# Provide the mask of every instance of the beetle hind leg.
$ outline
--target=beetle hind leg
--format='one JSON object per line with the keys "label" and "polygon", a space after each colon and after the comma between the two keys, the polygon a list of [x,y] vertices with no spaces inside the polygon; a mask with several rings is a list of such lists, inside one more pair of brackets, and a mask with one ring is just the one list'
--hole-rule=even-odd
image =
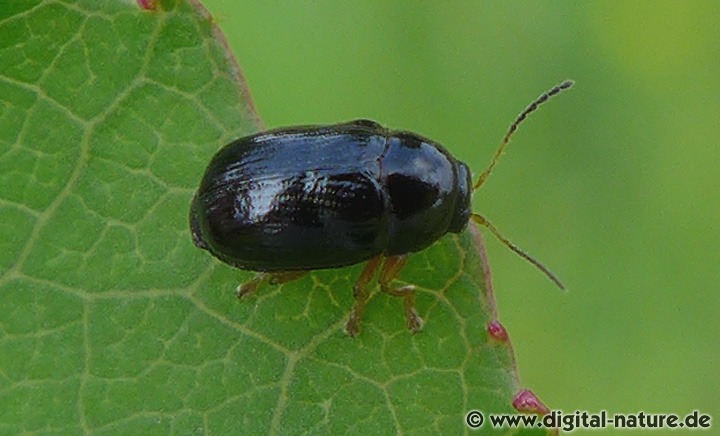
{"label": "beetle hind leg", "polygon": [[389,285],[398,275],[407,262],[407,255],[393,256],[387,258],[380,273],[379,283],[382,291],[391,295],[403,298],[406,315],[408,329],[413,333],[419,332],[422,328],[424,322],[417,312],[415,305],[415,286],[408,285],[397,288],[393,288]]}
{"label": "beetle hind leg", "polygon": [[263,273],[259,273],[254,277],[238,286],[236,292],[236,296],[240,299],[253,295],[262,286],[267,283],[271,285],[280,285],[298,279],[307,274],[307,271],[283,271],[285,272]]}

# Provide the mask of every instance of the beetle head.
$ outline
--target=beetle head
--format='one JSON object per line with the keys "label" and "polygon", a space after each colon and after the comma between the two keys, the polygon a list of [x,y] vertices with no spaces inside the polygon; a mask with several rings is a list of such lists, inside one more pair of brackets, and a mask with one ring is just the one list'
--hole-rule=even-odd
{"label": "beetle head", "polygon": [[457,192],[453,214],[448,231],[455,233],[459,232],[467,226],[472,212],[471,206],[472,184],[471,173],[467,165],[462,162],[458,161],[456,165],[456,169],[455,192]]}

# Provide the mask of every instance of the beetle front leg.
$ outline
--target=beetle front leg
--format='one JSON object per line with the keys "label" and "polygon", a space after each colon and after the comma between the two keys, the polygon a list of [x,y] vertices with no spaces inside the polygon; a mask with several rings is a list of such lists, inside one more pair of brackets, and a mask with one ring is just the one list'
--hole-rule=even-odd
{"label": "beetle front leg", "polygon": [[408,329],[413,333],[417,333],[422,329],[423,321],[417,312],[415,305],[415,286],[408,285],[397,288],[392,288],[390,284],[398,275],[407,262],[407,255],[396,256],[388,257],[385,262],[381,271],[379,280],[382,291],[394,296],[401,297],[404,299],[404,304],[406,315]]}
{"label": "beetle front leg", "polygon": [[360,323],[363,311],[369,295],[368,286],[381,262],[383,256],[379,255],[370,259],[363,270],[353,288],[353,295],[355,299],[355,303],[345,326],[345,332],[352,337],[356,337],[360,329]]}
{"label": "beetle front leg", "polygon": [[236,296],[241,299],[253,295],[259,287],[267,283],[274,285],[280,285],[298,279],[307,274],[307,271],[283,271],[285,272],[263,273],[257,273],[255,277],[243,283],[237,287]]}

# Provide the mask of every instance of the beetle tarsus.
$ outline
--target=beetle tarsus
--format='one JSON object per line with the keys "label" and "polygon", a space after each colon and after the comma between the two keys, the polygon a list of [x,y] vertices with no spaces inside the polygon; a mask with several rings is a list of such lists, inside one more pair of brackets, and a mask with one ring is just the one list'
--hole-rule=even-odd
{"label": "beetle tarsus", "polygon": [[308,271],[297,270],[299,271],[291,271],[279,272],[270,274],[269,284],[274,285],[281,285],[298,279],[302,277],[308,273]]}
{"label": "beetle tarsus", "polygon": [[417,333],[422,329],[424,322],[417,312],[415,305],[415,286],[409,285],[397,288],[390,288],[387,283],[383,285],[381,282],[382,291],[394,296],[404,298],[404,306],[408,329],[413,333]]}
{"label": "beetle tarsus", "polygon": [[360,319],[358,312],[354,309],[353,309],[348,320],[345,325],[344,330],[347,335],[353,338],[357,337],[359,333],[359,329]]}
{"label": "beetle tarsus", "polygon": [[242,299],[254,295],[259,287],[270,279],[270,275],[266,273],[258,273],[251,279],[239,285],[236,290],[236,295],[238,299]]}
{"label": "beetle tarsus", "polygon": [[358,283],[353,288],[353,295],[355,299],[355,303],[351,311],[349,318],[345,325],[345,333],[349,336],[354,338],[359,334],[361,317],[369,295],[366,282],[363,286]]}
{"label": "beetle tarsus", "polygon": [[260,287],[267,283],[271,285],[281,285],[300,278],[305,275],[308,271],[283,271],[285,272],[267,273],[259,273],[253,278],[243,283],[237,287],[236,296],[241,299],[254,295]]}
{"label": "beetle tarsus", "polygon": [[419,332],[422,330],[424,323],[423,319],[419,316],[415,308],[413,307],[407,312],[408,329],[414,334]]}
{"label": "beetle tarsus", "polygon": [[415,286],[409,285],[395,289],[393,295],[403,296],[406,314],[408,329],[413,333],[417,333],[422,330],[424,322],[417,312],[415,305]]}

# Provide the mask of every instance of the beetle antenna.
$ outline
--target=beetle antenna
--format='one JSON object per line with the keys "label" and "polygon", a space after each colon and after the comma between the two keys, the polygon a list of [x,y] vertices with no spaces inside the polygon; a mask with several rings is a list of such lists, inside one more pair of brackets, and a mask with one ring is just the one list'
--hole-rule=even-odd
{"label": "beetle antenna", "polygon": [[517,254],[527,260],[541,271],[562,290],[566,289],[562,282],[558,278],[558,277],[542,264],[517,246],[502,235],[493,224],[483,216],[476,213],[471,213],[471,219],[476,223],[485,227],[493,233],[493,235],[505,245]]}
{"label": "beetle antenna", "polygon": [[519,114],[508,130],[494,156],[492,161],[485,171],[482,173],[473,187],[473,190],[480,188],[492,171],[497,162],[507,146],[512,135],[529,114],[536,110],[539,106],[547,101],[552,97],[569,88],[575,83],[571,80],[566,80],[545,92],[536,99]]}

